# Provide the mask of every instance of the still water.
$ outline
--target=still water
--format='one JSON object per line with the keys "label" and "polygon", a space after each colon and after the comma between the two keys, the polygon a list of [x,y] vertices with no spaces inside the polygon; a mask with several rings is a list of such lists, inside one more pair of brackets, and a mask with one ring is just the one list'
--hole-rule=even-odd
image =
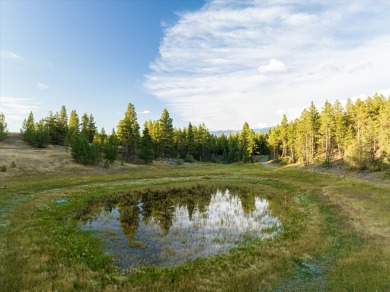
{"label": "still water", "polygon": [[246,239],[253,238],[265,239],[274,236],[280,229],[281,223],[277,218],[272,216],[269,202],[265,199],[252,194],[238,195],[226,189],[216,191],[202,197],[191,197],[191,199],[183,200],[184,195],[175,200],[175,196],[155,199],[149,196],[138,197],[136,202],[125,206],[121,204],[114,206],[96,208],[94,218],[82,222],[82,229],[96,231],[96,235],[102,240],[105,247],[105,252],[111,254],[121,268],[145,266],[163,266],[180,264],[188,260],[226,252]]}

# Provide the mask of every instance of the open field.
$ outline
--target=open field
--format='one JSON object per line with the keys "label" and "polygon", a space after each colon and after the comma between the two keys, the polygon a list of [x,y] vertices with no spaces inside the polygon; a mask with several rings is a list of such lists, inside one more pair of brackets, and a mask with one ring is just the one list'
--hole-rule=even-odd
{"label": "open field", "polygon": [[[390,291],[390,188],[389,181],[377,175],[374,181],[339,173],[331,174],[288,168],[268,168],[259,163],[251,164],[195,164],[173,165],[166,163],[158,163],[146,166],[117,163],[108,169],[98,166],[83,166],[72,163],[69,152],[63,148],[33,149],[16,140],[0,144],[0,165],[7,165],[7,172],[0,172],[0,186],[6,184],[6,189],[0,189],[0,291],[37,290],[139,290],[144,291],[157,290],[219,290],[224,291],[263,290],[380,291]],[[91,232],[84,232],[79,228],[78,219],[94,203],[116,194],[121,194],[131,189],[156,188],[165,188],[225,184],[266,190],[267,196],[278,204],[284,228],[280,234],[271,240],[247,240],[229,253],[192,261],[173,267],[152,267],[118,270],[111,263],[111,258],[103,253],[101,244]],[[66,199],[68,203],[56,204],[57,199]],[[16,167],[10,167],[13,160]]]}

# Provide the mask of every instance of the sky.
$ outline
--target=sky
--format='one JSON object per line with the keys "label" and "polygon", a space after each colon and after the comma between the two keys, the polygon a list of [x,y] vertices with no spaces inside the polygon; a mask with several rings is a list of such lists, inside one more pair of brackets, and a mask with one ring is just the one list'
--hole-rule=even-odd
{"label": "sky", "polygon": [[176,127],[185,127],[190,121],[194,124],[205,123],[210,130],[239,130],[246,120],[252,128],[270,127],[279,123],[284,113],[290,120],[296,118],[312,100],[320,111],[324,102],[359,97],[363,98],[376,92],[390,96],[390,1],[384,0],[327,0],[288,1],[284,0],[128,0],[0,0],[0,112],[4,112],[9,131],[18,131],[31,110],[38,121],[51,111],[56,112],[65,104],[69,114],[74,108],[80,116],[85,112],[93,114],[98,128],[104,127],[109,133],[122,118],[129,102],[135,105],[140,125],[149,119],[159,119],[165,107],[169,112]]}

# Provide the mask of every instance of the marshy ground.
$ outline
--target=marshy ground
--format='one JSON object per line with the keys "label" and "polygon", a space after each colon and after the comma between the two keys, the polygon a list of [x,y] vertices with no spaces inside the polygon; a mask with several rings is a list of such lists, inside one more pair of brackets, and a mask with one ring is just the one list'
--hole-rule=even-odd
{"label": "marshy ground", "polygon": [[[309,171],[302,169],[264,167],[261,163],[249,164],[210,164],[206,163],[177,165],[161,163],[146,166],[117,163],[108,169],[100,166],[83,166],[74,164],[65,148],[34,149],[24,145],[15,135],[11,140],[0,144],[0,165],[7,166],[6,172],[0,172],[0,186],[6,185],[6,189],[0,189],[0,291],[34,290],[38,291],[53,290],[183,290],[187,291],[200,290],[240,291],[245,290],[319,290],[390,291],[390,187],[388,179],[378,174],[374,177],[367,175],[361,178],[338,171],[327,173],[316,169]],[[247,193],[259,193],[272,203],[272,213],[281,220],[282,230],[276,235],[267,239],[248,237],[226,253],[199,258],[168,267],[132,267],[121,269],[113,263],[113,257],[103,252],[105,247],[93,231],[85,231],[80,226],[80,220],[94,217],[94,208],[102,203],[120,203],[148,190],[164,193],[176,190],[210,188],[216,186],[245,189]],[[131,223],[132,213],[128,210],[123,221],[129,232],[133,232]],[[250,197],[244,194],[240,202]],[[158,211],[161,215],[165,209],[161,207]],[[55,203],[62,198],[66,203]]]}

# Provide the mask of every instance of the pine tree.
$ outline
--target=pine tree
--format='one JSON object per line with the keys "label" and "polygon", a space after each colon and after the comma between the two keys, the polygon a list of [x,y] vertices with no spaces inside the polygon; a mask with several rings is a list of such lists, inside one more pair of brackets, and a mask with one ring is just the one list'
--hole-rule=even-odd
{"label": "pine tree", "polygon": [[183,130],[180,128],[175,128],[174,131],[174,147],[176,152],[179,157],[179,159],[182,158],[184,158],[186,153],[186,139],[187,131],[185,127]]}
{"label": "pine tree", "polygon": [[3,113],[1,111],[0,114],[0,141],[4,141],[9,135],[9,133],[7,127],[7,123],[5,121],[5,117]]}
{"label": "pine tree", "polygon": [[35,125],[34,117],[32,112],[31,111],[27,119],[24,120],[21,131],[22,137],[25,142],[30,145],[33,145],[34,141]]}
{"label": "pine tree", "polygon": [[327,100],[320,115],[320,125],[319,132],[321,136],[321,145],[322,151],[325,157],[325,162],[328,166],[331,164],[335,135],[335,115],[331,104]]}
{"label": "pine tree", "polygon": [[123,148],[123,157],[126,162],[131,160],[136,161],[138,153],[139,142],[140,140],[139,125],[137,121],[137,115],[133,104],[129,103],[124,119],[120,120],[117,127],[117,133],[120,143]]}
{"label": "pine tree", "polygon": [[81,123],[80,127],[81,127],[80,131],[80,135],[86,139],[84,140],[88,140],[88,129],[89,117],[87,113],[84,113],[81,118]]}
{"label": "pine tree", "polygon": [[242,129],[241,133],[239,135],[239,143],[240,159],[245,162],[253,161],[252,160],[252,156],[254,151],[255,145],[254,138],[254,134],[253,130],[250,129],[249,124],[245,122]]}
{"label": "pine tree", "polygon": [[293,122],[293,121],[289,123],[287,127],[287,145],[289,153],[289,156],[290,158],[288,162],[291,163],[295,163],[297,160],[297,154],[299,150],[298,150],[296,142],[296,127],[297,121]]}
{"label": "pine tree", "polygon": [[238,138],[238,134],[234,134],[230,133],[228,139],[228,162],[231,163],[237,161],[238,161],[239,157]]}
{"label": "pine tree", "polygon": [[306,167],[310,162],[311,158],[312,141],[311,122],[310,114],[308,110],[304,109],[297,123],[297,144],[299,149],[299,153],[300,161],[301,159]]}
{"label": "pine tree", "polygon": [[48,128],[44,120],[40,120],[39,122],[35,124],[35,128],[33,137],[32,142],[33,142],[32,146],[40,148],[48,147],[47,146],[50,142],[50,133]]}
{"label": "pine tree", "polygon": [[346,146],[347,121],[347,118],[343,108],[341,104],[337,99],[333,106],[334,115],[335,121],[335,126],[334,137],[337,148],[339,158],[343,159]]}
{"label": "pine tree", "polygon": [[150,136],[148,127],[145,124],[143,131],[141,139],[141,157],[144,161],[145,164],[152,163],[153,161],[154,156],[153,143],[151,136]]}
{"label": "pine tree", "polygon": [[173,140],[173,129],[172,118],[170,118],[168,111],[164,109],[161,116],[160,121],[159,119],[160,124],[161,138],[160,136],[161,145],[161,149],[164,156],[166,158],[170,155],[173,149],[172,150]]}
{"label": "pine tree", "polygon": [[118,153],[118,148],[119,142],[117,138],[117,136],[114,129],[113,128],[112,133],[105,141],[104,146],[104,158],[112,164],[114,163],[117,157]]}
{"label": "pine tree", "polygon": [[73,142],[79,134],[80,129],[79,119],[77,114],[75,110],[72,110],[70,115],[67,134],[65,138],[64,145],[68,147],[72,145],[74,143]]}
{"label": "pine tree", "polygon": [[281,122],[279,126],[279,140],[281,141],[282,153],[281,155],[283,158],[287,156],[288,154],[288,121],[286,115],[284,114]]}
{"label": "pine tree", "polygon": [[313,102],[312,101],[309,110],[310,117],[309,130],[310,147],[309,160],[313,163],[317,153],[318,141],[318,133],[320,125],[320,121],[319,114]]}
{"label": "pine tree", "polygon": [[64,145],[68,130],[68,118],[66,108],[65,106],[62,106],[59,114],[57,130],[58,134],[58,145]]}
{"label": "pine tree", "polygon": [[209,159],[210,143],[210,134],[204,123],[203,123],[199,125],[196,137],[196,143],[198,146],[199,159],[202,161],[206,161]]}
{"label": "pine tree", "polygon": [[194,134],[193,129],[193,127],[191,123],[190,122],[187,128],[186,143],[186,153],[187,153],[193,157],[197,156],[196,155],[196,147]]}
{"label": "pine tree", "polygon": [[94,118],[92,114],[90,114],[88,119],[87,128],[87,138],[90,144],[94,139],[95,135],[97,132],[97,127],[96,127]]}
{"label": "pine tree", "polygon": [[379,138],[379,146],[382,154],[385,158],[387,164],[390,164],[390,95],[382,108],[381,108],[379,116],[380,133]]}
{"label": "pine tree", "polygon": [[279,154],[279,148],[280,142],[279,138],[280,136],[278,127],[276,127],[271,129],[270,130],[269,135],[267,140],[269,145],[272,149],[272,157],[274,160],[278,160]]}

